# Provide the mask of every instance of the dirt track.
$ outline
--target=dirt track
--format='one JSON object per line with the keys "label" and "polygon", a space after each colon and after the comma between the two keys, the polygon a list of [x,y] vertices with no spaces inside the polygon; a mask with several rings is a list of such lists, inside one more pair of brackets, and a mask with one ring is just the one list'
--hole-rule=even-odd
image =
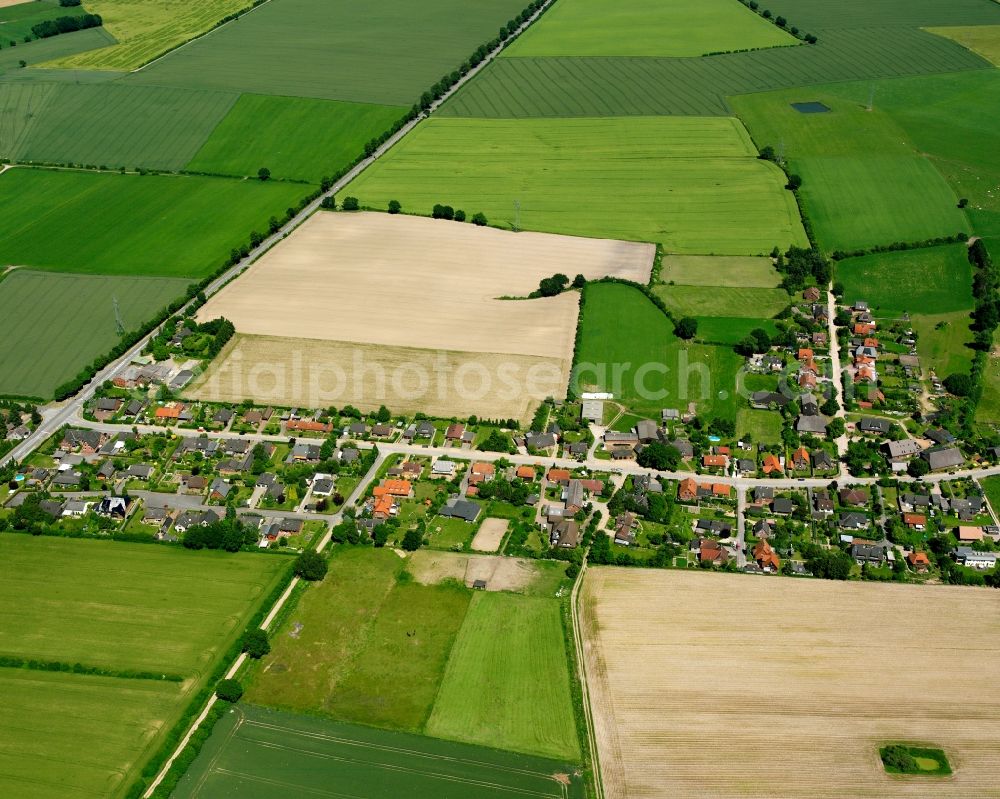
{"label": "dirt track", "polygon": [[537,288],[540,279],[561,271],[571,278],[579,273],[590,279],[610,275],[647,281],[655,249],[650,245],[533,233],[514,233],[441,220],[373,213],[318,213],[200,310],[199,320],[226,316],[242,333],[488,353],[530,355],[563,359],[571,357],[578,309],[577,293],[530,301],[501,301],[500,296],[524,296]]}
{"label": "dirt track", "polygon": [[[982,589],[824,582],[673,571],[591,568],[586,573],[581,608],[588,679],[606,797],[613,799],[668,797],[679,799],[849,799],[865,797],[1000,797],[1000,698],[994,689],[1000,673],[1000,596]],[[878,761],[877,746],[897,739],[944,747],[956,774],[949,778],[889,778]]]}

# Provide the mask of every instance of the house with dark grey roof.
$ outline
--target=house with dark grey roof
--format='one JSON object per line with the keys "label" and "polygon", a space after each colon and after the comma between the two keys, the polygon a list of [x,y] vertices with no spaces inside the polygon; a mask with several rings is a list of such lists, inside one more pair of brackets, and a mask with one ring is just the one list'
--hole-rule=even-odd
{"label": "house with dark grey roof", "polygon": [[529,433],[526,438],[526,445],[527,449],[542,450],[548,449],[555,446],[557,442],[554,434],[550,433]]}
{"label": "house with dark grey roof", "polygon": [[937,444],[942,445],[948,445],[953,443],[957,440],[955,436],[947,430],[943,428],[933,428],[925,431],[925,437]]}
{"label": "house with dark grey roof", "polygon": [[441,509],[438,514],[447,518],[458,518],[470,523],[476,522],[481,512],[480,506],[473,502],[456,497],[451,497]]}
{"label": "house with dark grey roof", "polygon": [[877,544],[865,543],[853,543],[851,549],[851,555],[858,564],[862,565],[866,563],[879,565],[885,560],[885,548]]}
{"label": "house with dark grey roof", "polygon": [[964,464],[965,460],[960,450],[954,447],[937,447],[924,451],[920,454],[927,462],[931,471],[937,471],[951,468],[955,468]]}
{"label": "house with dark grey roof", "polygon": [[859,530],[867,528],[869,523],[868,517],[864,514],[852,512],[847,512],[841,514],[838,524],[841,529],[850,530]]}
{"label": "house with dark grey roof", "polygon": [[798,418],[796,425],[797,432],[801,434],[807,434],[817,436],[825,436],[828,420],[823,415],[806,415],[802,414]]}
{"label": "house with dark grey roof", "polygon": [[885,445],[890,459],[896,460],[907,459],[920,453],[923,448],[918,441],[911,439],[904,439],[896,441],[890,441]]}
{"label": "house with dark grey roof", "polygon": [[793,513],[795,509],[795,504],[791,499],[784,497],[776,497],[772,504],[772,512],[778,515],[789,515]]}
{"label": "house with dark grey roof", "polygon": [[886,419],[875,417],[865,417],[858,421],[856,427],[859,432],[871,435],[884,436],[888,435],[892,427],[892,423]]}
{"label": "house with dark grey roof", "polygon": [[672,446],[680,452],[682,459],[688,460],[694,457],[694,448],[690,441],[683,439],[676,439],[669,442],[669,446]]}
{"label": "house with dark grey roof", "polygon": [[790,403],[790,399],[779,392],[759,391],[751,393],[750,400],[752,406],[758,409],[782,408],[786,406]]}

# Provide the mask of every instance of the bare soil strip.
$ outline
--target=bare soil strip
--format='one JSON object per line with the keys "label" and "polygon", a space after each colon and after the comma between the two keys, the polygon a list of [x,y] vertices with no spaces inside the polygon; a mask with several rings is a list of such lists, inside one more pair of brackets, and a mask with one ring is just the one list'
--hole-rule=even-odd
{"label": "bare soil strip", "polygon": [[459,553],[439,552],[421,549],[411,556],[408,568],[416,581],[425,584],[435,584],[447,579],[460,580],[470,588],[476,580],[485,580],[487,591],[522,591],[531,586],[539,575],[537,564],[528,559],[486,555],[471,555]]}
{"label": "bare soil strip", "polygon": [[483,522],[472,541],[471,548],[476,551],[485,552],[497,552],[509,527],[509,520],[505,519],[488,518]]}
{"label": "bare soil strip", "polygon": [[[735,799],[837,799],[869,797],[1000,797],[1000,696],[993,690],[1000,673],[1000,598],[992,591],[964,588],[844,583],[636,569],[588,568],[581,599],[581,624],[596,738],[606,796],[618,798]],[[951,778],[889,777],[880,766],[877,746],[895,740],[924,743],[944,748],[956,773]]]}

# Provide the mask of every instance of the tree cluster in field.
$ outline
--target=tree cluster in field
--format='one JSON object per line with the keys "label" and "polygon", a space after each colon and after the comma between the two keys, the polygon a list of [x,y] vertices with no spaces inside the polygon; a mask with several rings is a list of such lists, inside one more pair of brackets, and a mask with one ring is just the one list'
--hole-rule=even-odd
{"label": "tree cluster in field", "polygon": [[825,549],[815,544],[810,543],[802,546],[801,550],[806,560],[806,567],[816,578],[845,581],[849,578],[855,562],[848,553],[840,549]]}
{"label": "tree cluster in field", "polygon": [[518,507],[523,506],[533,490],[530,483],[519,479],[511,480],[501,476],[497,476],[492,480],[480,484],[478,496],[485,500],[499,500]]}
{"label": "tree cluster in field", "polygon": [[760,16],[799,39],[809,44],[816,44],[818,39],[814,34],[801,32],[798,27],[789,24],[787,19],[780,15],[775,15],[768,9],[761,9],[758,0],[740,0],[741,3],[752,10]]}
{"label": "tree cluster in field", "polygon": [[676,447],[662,442],[652,442],[644,447],[637,457],[637,461],[640,466],[661,471],[673,471],[678,467],[681,461],[681,454]]}
{"label": "tree cluster in field", "polygon": [[739,342],[735,346],[735,350],[738,354],[748,357],[755,354],[762,354],[768,352],[772,344],[771,338],[767,331],[761,328],[754,328]]}
{"label": "tree cluster in field", "polygon": [[313,582],[323,580],[327,574],[328,568],[328,563],[325,557],[313,550],[307,550],[298,556],[294,565],[294,571],[295,575],[304,580]]}
{"label": "tree cluster in field", "polygon": [[38,23],[31,27],[32,34],[37,38],[47,38],[58,35],[101,26],[103,21],[100,15],[87,13],[82,15],[74,16],[64,16]]}
{"label": "tree cluster in field", "polygon": [[62,7],[78,7],[82,4],[82,0],[59,0],[59,5]]}
{"label": "tree cluster in field", "polygon": [[571,283],[567,275],[561,273],[557,273],[549,277],[541,279],[537,290],[529,294],[529,298],[538,298],[553,297],[558,295],[569,289],[582,289],[586,286],[587,280],[582,274],[578,274]]}
{"label": "tree cluster in field", "polygon": [[512,438],[507,434],[494,428],[478,447],[480,451],[503,453],[514,453],[516,450]]}
{"label": "tree cluster in field", "polygon": [[680,318],[675,324],[674,332],[677,337],[684,340],[691,340],[696,336],[698,327],[697,319],[693,317],[688,316]]}
{"label": "tree cluster in field", "polygon": [[185,548],[197,550],[204,549],[229,551],[236,552],[246,547],[254,546],[258,539],[258,530],[251,525],[244,524],[235,518],[228,518],[203,526],[197,525],[186,530],[182,543]]}
{"label": "tree cluster in field", "polygon": [[831,266],[829,262],[818,249],[792,246],[783,254],[776,247],[771,254],[775,261],[775,269],[784,276],[781,286],[791,293],[796,293],[800,291],[809,283],[814,281],[818,286],[826,286],[831,278]]}

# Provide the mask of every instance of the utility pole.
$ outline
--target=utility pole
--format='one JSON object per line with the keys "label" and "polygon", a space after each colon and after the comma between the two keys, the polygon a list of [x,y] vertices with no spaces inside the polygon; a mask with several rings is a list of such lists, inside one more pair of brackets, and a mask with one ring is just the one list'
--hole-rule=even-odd
{"label": "utility pole", "polygon": [[119,337],[124,336],[125,332],[125,327],[122,318],[117,297],[113,296],[113,306],[116,328],[117,333]]}
{"label": "utility pole", "polygon": [[520,230],[520,210],[521,206],[519,200],[515,200],[514,203],[515,214],[514,231],[517,232]]}

